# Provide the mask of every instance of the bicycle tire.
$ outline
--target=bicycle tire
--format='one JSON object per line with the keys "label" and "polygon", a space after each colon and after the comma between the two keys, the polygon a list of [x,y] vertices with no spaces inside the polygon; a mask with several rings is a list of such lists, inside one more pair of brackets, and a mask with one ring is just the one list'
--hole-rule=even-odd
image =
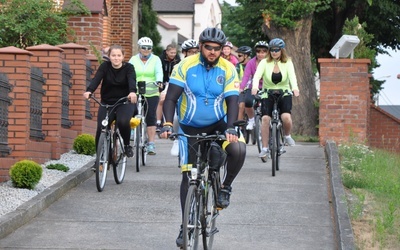
{"label": "bicycle tire", "polygon": [[125,175],[126,169],[127,157],[124,153],[124,149],[123,151],[124,145],[123,140],[120,135],[119,132],[115,132],[113,138],[113,147],[112,151],[113,161],[113,167],[114,179],[116,183],[116,184],[120,184],[123,182]]}
{"label": "bicycle tire", "polygon": [[96,158],[96,185],[98,192],[102,192],[105,186],[109,164],[109,143],[107,139],[106,133],[101,133],[99,138],[97,151]]}
{"label": "bicycle tire", "polygon": [[211,178],[215,181],[213,183],[211,182],[208,183],[208,188],[204,191],[206,191],[206,195],[204,197],[204,207],[202,217],[203,215],[202,222],[202,231],[203,247],[205,250],[212,249],[214,239],[214,235],[219,231],[216,227],[216,219],[219,214],[216,203],[217,197],[217,190],[216,190],[218,179],[220,178],[217,172],[211,174],[215,175]]}
{"label": "bicycle tire", "polygon": [[272,139],[271,142],[272,144],[270,150],[271,150],[272,168],[272,176],[275,176],[276,173],[275,172],[277,168],[278,147],[277,142],[278,144],[277,137],[277,124],[273,122],[271,130],[271,135],[270,135]]}
{"label": "bicycle tire", "polygon": [[147,147],[146,149],[147,141],[147,129],[145,124],[143,122],[141,125],[142,136],[141,141],[142,146],[141,149],[141,160],[142,166],[145,166],[147,161]]}
{"label": "bicycle tire", "polygon": [[135,141],[135,158],[136,168],[136,172],[138,172],[140,171],[140,167],[141,149],[142,145],[141,138],[142,140],[141,133],[142,124],[141,123],[134,129],[136,130],[135,133],[136,134]]}
{"label": "bicycle tire", "polygon": [[[254,138],[255,137],[256,142],[258,151],[260,153],[262,149],[262,138],[261,134],[262,118],[261,116],[257,114],[255,117]],[[261,161],[265,163],[267,161],[267,157],[263,158],[261,158]]]}
{"label": "bicycle tire", "polygon": [[282,153],[282,149],[284,145],[284,136],[282,128],[280,128],[278,133],[277,134],[278,148],[277,159],[276,170],[279,171],[280,159],[280,157]]}
{"label": "bicycle tire", "polygon": [[184,211],[183,226],[183,250],[190,249],[194,249],[194,250],[198,249],[199,241],[200,227],[199,223],[200,223],[199,219],[200,211],[199,211],[202,206],[201,201],[198,196],[197,191],[197,185],[190,185],[188,191],[186,198]]}

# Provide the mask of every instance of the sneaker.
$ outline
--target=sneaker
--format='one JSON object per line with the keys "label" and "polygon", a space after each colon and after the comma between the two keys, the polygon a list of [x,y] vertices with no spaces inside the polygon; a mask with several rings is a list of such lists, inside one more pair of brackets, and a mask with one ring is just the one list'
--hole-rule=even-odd
{"label": "sneaker", "polygon": [[253,130],[255,123],[254,122],[254,118],[253,120],[249,120],[247,126],[246,125],[246,130]]}
{"label": "sneaker", "polygon": [[171,156],[178,156],[179,154],[179,142],[178,140],[174,140],[173,143],[173,145],[170,151]]}
{"label": "sneaker", "polygon": [[133,157],[134,153],[133,152],[132,146],[128,145],[125,145],[124,148],[125,151],[125,155],[129,158]]}
{"label": "sneaker", "polygon": [[147,149],[147,153],[150,155],[154,155],[156,154],[155,150],[155,146],[154,143],[150,143],[149,145],[148,143]]}
{"label": "sneaker", "polygon": [[159,133],[161,131],[162,125],[159,123],[157,123],[156,126],[156,132]]}
{"label": "sneaker", "polygon": [[183,246],[183,228],[181,224],[178,236],[176,240],[176,243],[177,247],[182,248]]}
{"label": "sneaker", "polygon": [[225,186],[223,189],[222,187],[218,195],[217,203],[217,207],[222,208],[227,208],[229,206],[230,202],[230,197],[232,189],[230,186]]}
{"label": "sneaker", "polygon": [[269,149],[262,149],[258,156],[258,157],[263,158],[267,157],[269,154]]}
{"label": "sneaker", "polygon": [[295,146],[295,141],[289,136],[290,137],[285,137],[285,141],[287,145],[291,146]]}

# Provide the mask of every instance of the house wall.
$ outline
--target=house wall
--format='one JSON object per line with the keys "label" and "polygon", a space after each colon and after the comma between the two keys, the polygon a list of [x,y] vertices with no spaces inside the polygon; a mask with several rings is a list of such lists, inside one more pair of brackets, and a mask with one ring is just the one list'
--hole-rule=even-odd
{"label": "house wall", "polygon": [[161,43],[162,48],[165,49],[167,45],[171,44],[172,43],[178,44],[178,38],[176,30],[170,30],[166,29],[159,25],[158,26],[157,28],[162,38],[160,43]]}

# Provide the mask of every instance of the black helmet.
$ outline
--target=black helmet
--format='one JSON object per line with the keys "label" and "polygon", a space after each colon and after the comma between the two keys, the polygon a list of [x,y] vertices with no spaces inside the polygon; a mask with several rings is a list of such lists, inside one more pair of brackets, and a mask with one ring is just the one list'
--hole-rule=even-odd
{"label": "black helmet", "polygon": [[252,49],[251,47],[247,46],[242,46],[238,48],[236,52],[239,53],[250,55],[251,55]]}
{"label": "black helmet", "polygon": [[225,44],[227,39],[223,31],[217,28],[207,28],[200,34],[199,38],[199,42],[203,43],[206,42],[213,42],[223,45]]}
{"label": "black helmet", "polygon": [[278,38],[275,38],[271,40],[269,44],[269,47],[274,48],[272,47],[277,47],[281,49],[285,48],[285,43],[282,39]]}
{"label": "black helmet", "polygon": [[267,42],[265,41],[259,41],[255,44],[254,48],[258,48],[259,47],[268,49],[268,47],[269,47]]}

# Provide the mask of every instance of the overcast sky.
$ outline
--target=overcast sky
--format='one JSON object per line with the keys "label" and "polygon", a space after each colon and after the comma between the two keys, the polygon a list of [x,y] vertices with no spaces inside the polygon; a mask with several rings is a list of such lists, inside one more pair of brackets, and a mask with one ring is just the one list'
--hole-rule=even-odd
{"label": "overcast sky", "polygon": [[[383,80],[387,81],[383,85],[383,89],[380,93],[378,100],[378,105],[400,105],[400,79],[397,79],[397,75],[400,74],[400,51],[394,52],[396,51],[388,50],[391,56],[387,55],[379,55],[377,58],[378,62],[381,66],[374,70],[374,74],[375,79]],[[232,5],[236,4],[234,0],[224,0],[228,3]],[[220,1],[222,4],[223,0]]]}

